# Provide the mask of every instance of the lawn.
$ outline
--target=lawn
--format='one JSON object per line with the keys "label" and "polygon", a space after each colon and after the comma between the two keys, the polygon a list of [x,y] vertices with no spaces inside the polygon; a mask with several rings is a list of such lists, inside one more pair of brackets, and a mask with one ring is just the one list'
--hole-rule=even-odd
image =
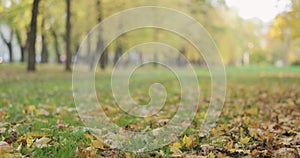
{"label": "lawn", "polygon": [[[1,64],[0,70],[0,157],[20,157],[25,156],[38,157],[172,157],[206,156],[212,157],[298,157],[300,152],[300,67],[287,67],[283,68],[267,67],[230,67],[226,69],[227,75],[227,86],[226,101],[216,127],[211,129],[209,135],[198,135],[210,98],[210,79],[209,72],[202,67],[196,70],[201,90],[199,109],[191,125],[178,140],[158,150],[149,152],[133,153],[111,148],[98,137],[94,136],[83,124],[76,110],[72,95],[72,73],[65,73],[62,66],[54,65],[39,65],[36,73],[27,73],[23,65],[11,65]],[[107,116],[115,123],[127,130],[136,131],[141,131],[148,128],[153,129],[164,126],[176,111],[172,108],[180,100],[180,94],[176,79],[172,74],[162,71],[156,72],[157,80],[164,84],[168,93],[166,105],[161,111],[165,111],[164,115],[142,118],[137,118],[126,114],[115,105],[111,95],[103,93],[108,91],[110,84],[108,73],[99,71],[96,76],[96,86],[98,97]],[[134,76],[130,88],[133,99],[142,104],[149,102],[148,87],[153,81],[145,73],[139,76]]]}

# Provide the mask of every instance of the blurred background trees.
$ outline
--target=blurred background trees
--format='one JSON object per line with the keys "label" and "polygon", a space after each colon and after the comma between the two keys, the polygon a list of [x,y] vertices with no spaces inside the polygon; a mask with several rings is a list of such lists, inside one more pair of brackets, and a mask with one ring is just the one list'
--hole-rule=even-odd
{"label": "blurred background trees", "polygon": [[[66,63],[66,70],[70,70],[70,66],[81,43],[87,36],[88,32],[98,23],[117,12],[134,7],[149,5],[154,5],[172,8],[183,12],[198,20],[209,32],[213,37],[220,50],[225,64],[229,65],[266,64],[287,65],[300,63],[300,31],[299,27],[300,19],[300,0],[291,0],[291,4],[288,10],[281,13],[269,24],[267,24],[258,19],[244,19],[240,17],[235,9],[228,7],[224,0],[190,0],[186,1],[178,0],[157,1],[159,0],[148,1],[144,0],[140,1],[136,1],[120,0],[116,1],[102,0],[91,0],[87,1],[73,0],[43,0],[38,4],[39,0],[0,0],[0,33],[1,37],[0,58],[6,62],[28,62],[28,70],[35,70],[34,63]],[[129,32],[121,36],[118,40],[113,42],[103,55],[99,64],[104,70],[110,60],[113,64],[121,55],[121,51],[125,51],[129,48],[141,42],[146,42],[155,41],[168,43],[181,51],[181,46],[176,46],[176,41],[183,40],[178,36],[163,30],[147,28]],[[192,45],[184,49],[186,57],[193,63],[197,65],[205,65],[204,61]],[[92,42],[87,50],[88,54],[92,48],[93,44]],[[159,58],[160,54],[154,54],[155,58]],[[101,37],[97,42],[101,45]],[[88,60],[93,57],[87,55]]]}

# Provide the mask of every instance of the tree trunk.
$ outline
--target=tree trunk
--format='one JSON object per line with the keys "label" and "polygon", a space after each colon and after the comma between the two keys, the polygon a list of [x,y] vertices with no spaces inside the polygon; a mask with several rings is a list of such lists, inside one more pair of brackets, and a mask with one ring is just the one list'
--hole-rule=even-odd
{"label": "tree trunk", "polygon": [[85,58],[86,58],[87,63],[91,63],[93,58],[92,55],[91,49],[92,51],[91,46],[91,36],[88,32],[87,41],[87,54]]}
{"label": "tree trunk", "polygon": [[27,39],[28,53],[28,63],[27,70],[30,71],[35,71],[35,62],[36,64],[35,58],[36,54],[35,49],[36,36],[37,28],[37,21],[38,11],[38,7],[40,0],[34,0],[33,3],[31,19],[30,28],[30,33],[29,31]]}
{"label": "tree trunk", "polygon": [[186,52],[185,48],[183,46],[180,51],[180,53],[177,58],[177,66],[180,67],[184,66],[186,64],[184,58],[181,56],[184,56]]}
{"label": "tree trunk", "polygon": [[44,34],[42,36],[42,46],[41,59],[41,63],[47,63],[48,61],[48,49],[46,41],[46,38]]}
{"label": "tree trunk", "polygon": [[[100,59],[100,67],[101,69],[105,69],[108,63],[108,53],[106,49],[104,52],[103,50],[103,52]],[[100,39],[100,42],[98,44],[100,48],[103,47],[103,43]]]}
{"label": "tree trunk", "polygon": [[[104,50],[102,54],[99,63],[100,61],[100,67],[101,69],[105,69],[108,63],[108,52]],[[98,15],[97,20],[98,23],[101,23],[102,21],[102,15],[101,0],[97,0],[96,4],[97,8]],[[103,30],[99,30],[99,37],[98,41],[97,46],[97,53],[101,53],[102,52],[98,52],[98,50],[99,50],[104,47],[103,43],[103,39],[101,31]]]}
{"label": "tree trunk", "polygon": [[26,50],[25,46],[20,46],[21,58],[20,62],[24,63],[25,61],[25,48]]}
{"label": "tree trunk", "polygon": [[49,55],[48,48],[46,38],[46,32],[44,31],[45,23],[45,18],[44,20],[43,18],[41,27],[42,29],[42,46],[41,59],[41,63],[48,63],[48,55],[49,57],[48,53]]}
{"label": "tree trunk", "polygon": [[7,44],[9,52],[9,62],[12,63],[13,61],[13,54],[12,50],[13,52],[12,47],[12,43],[10,42],[8,43]]}
{"label": "tree trunk", "polygon": [[18,29],[16,32],[17,41],[19,45],[21,54],[21,60],[19,60],[23,63],[25,60],[25,46],[22,41],[20,32]]}
{"label": "tree trunk", "polygon": [[61,52],[60,54],[59,44],[58,37],[55,31],[53,30],[51,30],[51,33],[53,37],[54,41],[54,45],[56,56],[56,60],[58,64],[61,64],[62,63],[60,57],[61,59]]}
{"label": "tree trunk", "polygon": [[115,66],[121,56],[122,54],[123,49],[121,44],[122,43],[118,42],[117,43],[114,59],[114,64]]}
{"label": "tree trunk", "polygon": [[13,61],[13,55],[12,42],[13,36],[13,32],[11,29],[9,40],[5,39],[5,38],[2,32],[1,33],[1,37],[4,42],[6,45],[8,49],[9,53],[9,62],[12,63]]}
{"label": "tree trunk", "polygon": [[71,38],[70,40],[71,32],[71,20],[70,22],[71,16],[71,0],[66,0],[67,6],[66,10],[67,10],[66,28],[66,42],[65,40],[66,44],[66,65],[65,70],[67,71],[71,71],[71,60],[72,54],[71,56],[70,42]]}

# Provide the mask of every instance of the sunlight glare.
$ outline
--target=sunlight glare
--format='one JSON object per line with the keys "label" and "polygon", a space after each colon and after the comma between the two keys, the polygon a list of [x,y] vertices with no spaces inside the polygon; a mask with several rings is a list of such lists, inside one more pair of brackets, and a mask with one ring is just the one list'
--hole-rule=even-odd
{"label": "sunlight glare", "polygon": [[269,22],[273,20],[276,16],[279,13],[283,11],[287,10],[290,3],[290,0],[226,0],[227,5],[230,7],[236,8],[240,16],[245,19],[256,18],[258,18],[264,22]]}

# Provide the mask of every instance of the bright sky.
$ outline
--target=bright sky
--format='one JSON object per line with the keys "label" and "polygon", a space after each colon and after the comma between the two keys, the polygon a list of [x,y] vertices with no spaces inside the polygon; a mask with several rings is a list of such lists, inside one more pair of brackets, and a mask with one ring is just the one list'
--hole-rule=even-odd
{"label": "bright sky", "polygon": [[273,19],[274,19],[277,14],[283,11],[288,9],[288,7],[287,7],[290,2],[290,0],[226,0],[226,2],[228,6],[236,8],[240,16],[245,19],[254,18],[258,18],[265,22],[269,22]]}

